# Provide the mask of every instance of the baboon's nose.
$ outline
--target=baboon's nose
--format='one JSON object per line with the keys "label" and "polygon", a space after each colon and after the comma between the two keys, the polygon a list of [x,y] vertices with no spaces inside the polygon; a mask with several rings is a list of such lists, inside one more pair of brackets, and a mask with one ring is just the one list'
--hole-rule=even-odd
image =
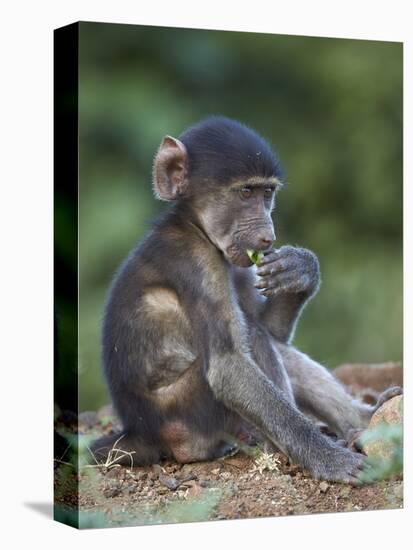
{"label": "baboon's nose", "polygon": [[260,247],[264,250],[270,247],[275,240],[275,234],[273,230],[267,230],[260,232],[258,236],[258,242]]}

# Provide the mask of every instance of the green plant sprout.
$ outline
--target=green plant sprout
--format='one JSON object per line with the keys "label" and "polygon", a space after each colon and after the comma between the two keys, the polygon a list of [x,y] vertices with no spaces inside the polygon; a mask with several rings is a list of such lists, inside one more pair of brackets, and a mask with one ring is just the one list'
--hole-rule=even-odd
{"label": "green plant sprout", "polygon": [[261,263],[264,257],[264,256],[263,252],[250,249],[247,249],[246,251],[250,259],[255,265],[259,266]]}

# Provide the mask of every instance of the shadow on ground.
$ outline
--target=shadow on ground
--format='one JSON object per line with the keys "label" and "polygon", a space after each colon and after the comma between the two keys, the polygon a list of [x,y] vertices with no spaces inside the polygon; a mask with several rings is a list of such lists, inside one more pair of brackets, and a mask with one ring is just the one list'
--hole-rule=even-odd
{"label": "shadow on ground", "polygon": [[35,511],[36,512],[49,519],[53,519],[53,503],[43,502],[25,502],[24,505],[28,508]]}

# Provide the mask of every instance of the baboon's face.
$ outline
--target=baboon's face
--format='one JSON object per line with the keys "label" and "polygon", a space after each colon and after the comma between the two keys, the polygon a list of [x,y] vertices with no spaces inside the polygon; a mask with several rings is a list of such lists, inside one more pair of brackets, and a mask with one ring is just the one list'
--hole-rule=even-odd
{"label": "baboon's face", "polygon": [[211,240],[223,253],[228,261],[240,267],[250,267],[252,263],[246,252],[248,248],[259,251],[269,250],[275,239],[275,235],[271,212],[274,206],[274,196],[279,183],[275,178],[251,178],[245,181],[234,183],[225,188],[216,189],[211,199],[211,190],[199,211],[199,216],[205,231]]}

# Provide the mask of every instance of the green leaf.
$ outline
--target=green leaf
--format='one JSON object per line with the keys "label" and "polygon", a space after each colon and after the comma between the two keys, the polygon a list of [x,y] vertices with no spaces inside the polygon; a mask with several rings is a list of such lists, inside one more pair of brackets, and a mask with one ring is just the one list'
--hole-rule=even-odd
{"label": "green leaf", "polygon": [[255,265],[259,266],[261,263],[264,257],[264,256],[263,252],[258,251],[250,249],[247,249],[246,251],[250,259]]}

